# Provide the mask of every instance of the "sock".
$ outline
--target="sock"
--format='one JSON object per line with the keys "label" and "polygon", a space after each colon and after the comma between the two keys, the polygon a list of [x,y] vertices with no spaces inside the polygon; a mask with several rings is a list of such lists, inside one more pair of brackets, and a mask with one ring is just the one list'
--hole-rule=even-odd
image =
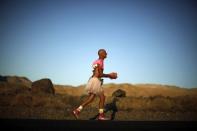
{"label": "sock", "polygon": [[80,105],[77,109],[79,111],[81,111],[83,108],[84,107]]}
{"label": "sock", "polygon": [[99,114],[102,114],[104,111],[104,109],[99,109]]}

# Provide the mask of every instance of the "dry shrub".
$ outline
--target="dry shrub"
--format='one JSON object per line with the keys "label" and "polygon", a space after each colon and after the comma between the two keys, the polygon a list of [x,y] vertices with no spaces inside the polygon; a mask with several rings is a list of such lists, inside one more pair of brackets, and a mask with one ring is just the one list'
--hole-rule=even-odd
{"label": "dry shrub", "polygon": [[149,110],[158,111],[169,111],[172,107],[174,103],[172,102],[174,101],[170,101],[172,100],[165,98],[167,97],[159,96],[155,96],[155,97],[152,101],[151,99],[151,103],[148,108]]}
{"label": "dry shrub", "polygon": [[33,95],[32,100],[32,106],[35,107],[44,107],[46,103],[50,102],[50,97],[47,97],[47,96],[43,94],[44,95]]}
{"label": "dry shrub", "polygon": [[61,109],[64,109],[66,105],[62,100],[60,97],[55,97],[51,98],[50,96],[49,101],[47,101],[47,103],[45,105],[46,108]]}
{"label": "dry shrub", "polygon": [[174,107],[176,110],[185,111],[192,111],[197,112],[197,96],[191,96],[185,95],[187,96],[181,96],[173,98],[174,103],[176,103],[176,106]]}
{"label": "dry shrub", "polygon": [[11,105],[11,101],[16,97],[12,96],[4,96],[0,95],[0,107],[4,107],[9,106]]}
{"label": "dry shrub", "polygon": [[10,100],[11,106],[22,106],[31,107],[32,103],[32,96],[28,94],[17,94],[13,100],[11,102]]}
{"label": "dry shrub", "polygon": [[78,96],[73,96],[65,94],[63,96],[62,94],[62,99],[63,103],[66,103],[64,104],[69,105],[76,106],[80,104],[80,97]]}
{"label": "dry shrub", "polygon": [[31,90],[29,88],[21,84],[17,83],[10,83],[0,82],[0,95],[15,95],[21,93],[27,93]]}
{"label": "dry shrub", "polygon": [[[133,100],[134,99],[129,99],[129,97],[123,97],[125,98],[122,98],[117,102],[117,106],[119,110],[126,110],[131,109],[133,105],[132,106]],[[135,107],[136,107],[136,106],[135,105]]]}

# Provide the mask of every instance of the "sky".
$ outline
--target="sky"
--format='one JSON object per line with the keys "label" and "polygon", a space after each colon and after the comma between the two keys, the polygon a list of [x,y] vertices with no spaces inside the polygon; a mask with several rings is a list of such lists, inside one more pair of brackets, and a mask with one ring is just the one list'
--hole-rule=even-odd
{"label": "sky", "polygon": [[189,0],[95,0],[53,0],[5,0],[1,0],[0,5],[0,75],[11,75],[24,76],[33,81],[45,78],[49,78],[56,84],[77,86],[82,84],[86,84],[89,78],[92,74],[92,62],[98,58],[97,51],[102,48],[107,50],[108,55],[105,60],[105,68],[104,73],[117,72],[119,78],[115,80],[105,79],[105,83],[125,83],[136,84],[143,83],[169,85],[173,85],[181,87],[190,88],[197,87],[197,2]]}

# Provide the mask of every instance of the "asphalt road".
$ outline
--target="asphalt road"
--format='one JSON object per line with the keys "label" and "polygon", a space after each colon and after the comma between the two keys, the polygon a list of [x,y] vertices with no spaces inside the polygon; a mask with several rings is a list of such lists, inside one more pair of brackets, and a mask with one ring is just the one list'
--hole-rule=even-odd
{"label": "asphalt road", "polygon": [[66,131],[67,130],[71,131],[72,130],[77,130],[90,129],[94,131],[96,130],[105,131],[106,129],[109,131],[116,130],[127,131],[125,130],[132,131],[156,131],[160,130],[165,131],[176,131],[183,130],[188,131],[193,130],[197,131],[197,121],[169,121],[107,121],[87,120],[53,120],[33,119],[0,119],[0,121],[1,129],[10,130],[24,130],[28,131],[32,130],[36,131],[40,130],[44,131],[53,130],[57,131],[62,130]]}

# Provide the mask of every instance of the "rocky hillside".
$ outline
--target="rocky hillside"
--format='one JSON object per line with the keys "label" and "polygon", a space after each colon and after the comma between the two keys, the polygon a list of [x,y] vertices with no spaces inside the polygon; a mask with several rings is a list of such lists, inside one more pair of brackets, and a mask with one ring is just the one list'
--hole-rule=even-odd
{"label": "rocky hillside", "polygon": [[[135,84],[137,85],[129,84],[106,84],[102,87],[104,87],[105,95],[107,96],[111,96],[114,91],[118,89],[122,89],[122,90],[126,91],[128,97],[145,97],[158,96],[158,95],[166,97],[173,97],[190,95],[191,96],[197,96],[197,90],[196,92],[195,88],[191,89],[182,88],[174,86],[165,85],[149,84]],[[54,87],[56,91],[57,94],[66,94],[76,96],[80,96],[84,94],[85,94],[84,89],[85,85],[83,85],[76,87],[59,85],[55,85]]]}
{"label": "rocky hillside", "polygon": [[[105,107],[106,115],[114,120],[182,120],[184,121],[197,120],[197,89],[188,89],[165,85],[145,84],[131,85],[133,84],[105,84],[104,88],[106,96],[106,103]],[[10,118],[53,119],[64,119],[73,120],[74,118],[70,112],[79,105],[86,97],[84,90],[84,85],[77,87],[68,86],[62,85],[57,85],[53,84],[51,80],[46,78],[32,82],[28,78],[24,77],[12,76],[0,76],[0,118]],[[98,106],[99,100],[97,97],[94,102],[93,102],[88,106],[81,112],[80,119],[87,120],[91,119],[95,119],[98,111]]]}

